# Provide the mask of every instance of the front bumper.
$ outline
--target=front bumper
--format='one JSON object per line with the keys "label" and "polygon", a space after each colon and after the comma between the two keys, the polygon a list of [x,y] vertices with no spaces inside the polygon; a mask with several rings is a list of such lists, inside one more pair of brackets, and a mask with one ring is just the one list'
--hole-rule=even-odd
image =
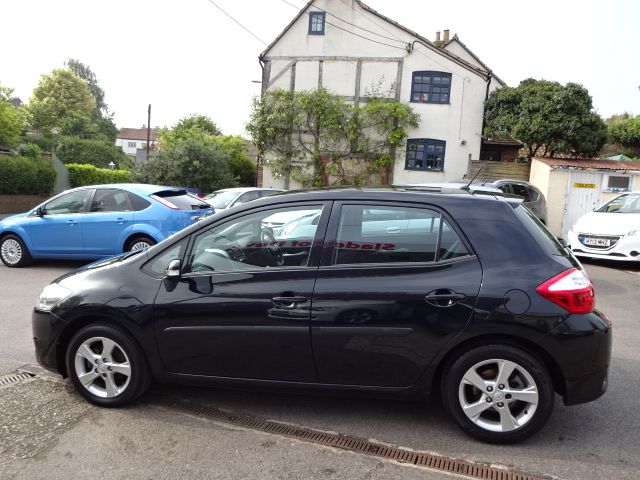
{"label": "front bumper", "polygon": [[64,365],[58,364],[64,360],[58,359],[58,346],[61,334],[64,328],[65,323],[59,318],[51,312],[44,312],[34,309],[32,316],[32,328],[36,359],[41,366],[56,373],[64,373]]}
{"label": "front bumper", "polygon": [[[577,256],[623,261],[636,261],[640,262],[640,236],[631,236],[621,235],[618,241],[612,247],[606,248],[595,248],[584,244],[580,241],[579,236],[584,234],[570,230],[568,233],[568,243],[573,253]],[[592,234],[594,237],[599,235]]]}

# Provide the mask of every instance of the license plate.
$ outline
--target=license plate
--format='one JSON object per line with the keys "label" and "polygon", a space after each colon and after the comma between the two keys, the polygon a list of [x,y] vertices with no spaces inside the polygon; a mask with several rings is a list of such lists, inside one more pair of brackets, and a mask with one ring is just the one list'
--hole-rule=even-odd
{"label": "license plate", "polygon": [[612,244],[611,243],[610,239],[592,238],[585,238],[584,240],[584,244],[587,245],[604,247],[608,247]]}

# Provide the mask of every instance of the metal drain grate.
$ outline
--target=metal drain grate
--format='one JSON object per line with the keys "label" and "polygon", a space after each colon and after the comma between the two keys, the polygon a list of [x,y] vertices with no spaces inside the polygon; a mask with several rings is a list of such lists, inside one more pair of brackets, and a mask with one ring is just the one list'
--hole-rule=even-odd
{"label": "metal drain grate", "polygon": [[11,374],[0,377],[0,386],[3,386],[20,382],[21,381],[29,379],[34,377],[35,375],[27,373],[14,373],[16,374]]}
{"label": "metal drain grate", "polygon": [[216,420],[242,427],[323,445],[361,453],[427,468],[478,479],[499,480],[547,480],[551,477],[531,475],[504,468],[479,464],[457,459],[376,443],[363,439],[335,433],[328,433],[282,423],[255,418],[247,415],[235,414],[214,408],[184,403],[179,403],[167,401],[159,406],[173,408],[184,413]]}

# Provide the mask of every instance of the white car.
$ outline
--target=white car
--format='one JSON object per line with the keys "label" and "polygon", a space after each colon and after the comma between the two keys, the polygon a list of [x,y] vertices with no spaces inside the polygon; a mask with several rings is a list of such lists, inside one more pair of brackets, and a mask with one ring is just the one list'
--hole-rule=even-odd
{"label": "white car", "polygon": [[632,192],[619,195],[596,210],[581,217],[568,233],[568,242],[571,249],[576,256],[626,261],[640,261],[640,192]]}
{"label": "white car", "polygon": [[219,190],[205,196],[203,200],[213,206],[216,212],[230,208],[259,198],[268,196],[283,192],[285,190],[268,188],[246,187],[232,188]]}

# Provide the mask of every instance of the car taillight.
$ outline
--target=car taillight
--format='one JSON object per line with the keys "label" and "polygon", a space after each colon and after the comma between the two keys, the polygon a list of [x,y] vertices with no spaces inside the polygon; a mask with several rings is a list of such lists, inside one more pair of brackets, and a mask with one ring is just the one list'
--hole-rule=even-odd
{"label": "car taillight", "polygon": [[150,195],[150,197],[166,206],[167,207],[174,210],[179,210],[179,207],[178,207],[172,203],[162,197],[155,195]]}
{"label": "car taillight", "polygon": [[575,268],[571,268],[557,275],[538,286],[536,290],[538,294],[559,306],[574,314],[585,314],[593,311],[595,304],[595,295],[592,283],[584,272]]}

